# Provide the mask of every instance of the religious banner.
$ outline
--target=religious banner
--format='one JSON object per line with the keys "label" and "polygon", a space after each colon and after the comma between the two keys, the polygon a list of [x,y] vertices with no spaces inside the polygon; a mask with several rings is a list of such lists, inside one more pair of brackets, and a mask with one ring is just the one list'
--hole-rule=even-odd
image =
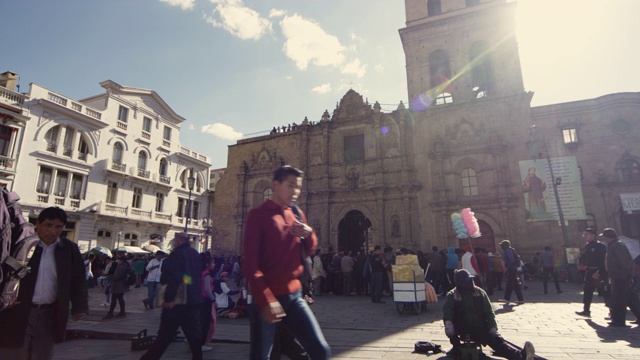
{"label": "religious banner", "polygon": [[[559,221],[558,209],[554,191],[554,186],[547,159],[519,161],[519,165],[522,182],[522,189],[525,201],[525,208],[527,221],[545,221],[554,220]],[[587,220],[580,180],[580,174],[575,156],[552,158],[551,163],[553,172],[556,179],[558,195],[565,220]]]}

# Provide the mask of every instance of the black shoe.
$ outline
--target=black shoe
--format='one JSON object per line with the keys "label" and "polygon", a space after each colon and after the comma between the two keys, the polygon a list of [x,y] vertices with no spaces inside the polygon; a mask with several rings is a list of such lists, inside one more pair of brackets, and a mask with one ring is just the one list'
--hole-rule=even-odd
{"label": "black shoe", "polygon": [[149,309],[148,299],[146,299],[142,300],[142,301],[144,305],[145,309]]}
{"label": "black shoe", "polygon": [[557,294],[560,294],[564,292],[560,290],[559,290],[558,289]]}
{"label": "black shoe", "polygon": [[115,317],[120,318],[126,317],[126,313],[121,312],[120,314],[119,312],[116,316],[115,314]]}
{"label": "black shoe", "polygon": [[526,341],[521,352],[521,356],[523,360],[534,360],[535,358],[535,350],[532,343],[528,341]]}
{"label": "black shoe", "polygon": [[609,322],[608,325],[608,327],[623,328],[627,327],[628,326],[624,323]]}
{"label": "black shoe", "polygon": [[375,303],[383,304],[387,302],[384,301],[376,301]]}
{"label": "black shoe", "polygon": [[590,311],[587,311],[586,310],[579,312],[577,311],[575,312],[576,314],[581,316],[590,317]]}
{"label": "black shoe", "polygon": [[113,318],[114,317],[113,314],[109,313],[103,317],[102,320],[108,320]]}

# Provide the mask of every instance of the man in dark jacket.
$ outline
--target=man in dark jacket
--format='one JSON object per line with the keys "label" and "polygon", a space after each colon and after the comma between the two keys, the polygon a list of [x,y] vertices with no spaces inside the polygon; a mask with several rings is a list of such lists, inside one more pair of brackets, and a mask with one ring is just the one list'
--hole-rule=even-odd
{"label": "man in dark jacket", "polygon": [[[160,282],[161,286],[166,284],[164,295],[163,309],[157,338],[146,353],[142,355],[141,360],[159,359],[173,340],[178,327],[181,327],[192,351],[192,360],[202,360],[202,348],[203,343],[199,309],[203,299],[201,291],[201,273],[202,269],[201,258],[197,251],[189,246],[189,234],[182,232],[175,234],[173,241],[173,250],[167,259],[163,262]],[[186,288],[186,304],[177,304],[178,291],[183,283]]]}
{"label": "man in dark jacket", "polygon": [[487,294],[480,288],[474,285],[473,278],[465,268],[455,272],[454,279],[456,287],[447,293],[445,302],[443,306],[443,318],[445,326],[445,332],[454,348],[447,355],[457,357],[462,355],[463,347],[460,341],[470,341],[489,346],[495,351],[496,356],[504,357],[510,360],[533,360],[536,353],[531,342],[527,341],[522,349],[513,345],[509,345],[498,332],[494,312]]}
{"label": "man in dark jacket", "polygon": [[50,207],[41,211],[36,222],[37,235],[40,239],[40,243],[29,263],[32,271],[21,280],[18,301],[13,307],[0,311],[0,359],[52,359],[54,343],[63,342],[69,315],[69,303],[71,303],[74,320],[78,320],[88,312],[88,294],[85,267],[77,245],[69,240],[61,237],[67,218],[65,211],[57,207]]}

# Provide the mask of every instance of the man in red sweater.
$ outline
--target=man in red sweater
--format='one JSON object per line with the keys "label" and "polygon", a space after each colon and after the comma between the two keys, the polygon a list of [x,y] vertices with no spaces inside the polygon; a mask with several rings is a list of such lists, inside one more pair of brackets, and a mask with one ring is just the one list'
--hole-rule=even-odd
{"label": "man in red sweater", "polygon": [[265,360],[269,358],[277,325],[279,321],[292,333],[305,349],[312,359],[329,359],[331,352],[317,321],[301,294],[302,287],[298,278],[303,272],[301,261],[301,247],[304,243],[306,253],[312,256],[317,246],[317,238],[311,227],[306,224],[306,218],[300,209],[300,221],[298,221],[290,205],[295,202],[300,194],[303,172],[290,166],[282,166],[274,172],[272,197],[249,212],[244,235],[242,272],[247,280],[252,299],[250,310],[251,340],[250,351],[250,360]]}

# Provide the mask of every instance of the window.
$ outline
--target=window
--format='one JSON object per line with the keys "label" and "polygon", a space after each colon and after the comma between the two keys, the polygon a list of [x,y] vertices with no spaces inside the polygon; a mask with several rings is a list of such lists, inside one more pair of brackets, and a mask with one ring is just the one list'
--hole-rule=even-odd
{"label": "window", "polygon": [[56,152],[57,142],[59,130],[60,126],[59,125],[50,129],[45,135],[45,139],[47,143],[47,151],[54,152]]}
{"label": "window", "polygon": [[160,161],[159,170],[160,175],[162,176],[166,176],[167,174],[167,163],[166,159],[162,158]]}
{"label": "window", "polygon": [[151,131],[151,125],[152,121],[151,118],[147,117],[144,117],[143,120],[143,131],[150,133]]}
{"label": "window", "polygon": [[126,233],[124,236],[125,242],[124,241],[125,246],[128,242],[129,245],[127,246],[137,246],[138,244],[138,235],[133,233]]}
{"label": "window", "polygon": [[640,181],[640,164],[636,161],[632,159],[628,159],[623,161],[619,167],[619,171],[621,176],[621,180],[625,182],[631,182]]}
{"label": "window", "polygon": [[477,99],[487,97],[493,86],[493,76],[491,56],[489,49],[489,47],[486,42],[479,41],[472,44],[470,48],[470,63],[476,64],[470,68],[471,80],[471,84],[473,95],[473,97]]}
{"label": "window", "polygon": [[563,136],[564,144],[574,144],[578,142],[577,135],[577,129],[575,128],[570,128],[568,129],[563,129]]}
{"label": "window", "polygon": [[52,169],[47,167],[43,167],[41,166],[36,190],[38,193],[47,194],[50,192],[51,181],[52,177]]}
{"label": "window", "polygon": [[66,156],[71,156],[72,154],[73,143],[75,131],[74,129],[70,127],[66,127],[66,130],[64,138],[64,142],[63,155]]}
{"label": "window", "polygon": [[360,161],[364,161],[365,157],[364,134],[360,134],[358,135],[344,136],[344,162],[350,163]]}
{"label": "window", "polygon": [[8,156],[9,152],[9,148],[11,140],[12,128],[7,126],[1,125],[0,126],[0,156]]}
{"label": "window", "polygon": [[451,73],[448,54],[443,50],[437,50],[429,56],[429,68],[431,87],[436,90],[437,95],[436,98],[436,105],[439,105],[453,102],[452,94],[452,85],[448,82],[451,78]]}
{"label": "window", "polygon": [[118,189],[118,185],[116,182],[110,181],[108,183],[107,191],[106,202],[110,204],[116,204],[117,198]]}
{"label": "window", "polygon": [[68,173],[63,171],[57,171],[56,179],[56,183],[54,191],[54,195],[57,196],[62,197],[66,196],[66,192],[68,180]]}
{"label": "window", "polygon": [[463,170],[461,174],[462,182],[463,196],[474,196],[478,195],[478,191],[476,174],[474,170],[469,168]]}
{"label": "window", "polygon": [[78,174],[73,173],[72,176],[71,187],[70,198],[75,199],[80,199],[82,190],[83,180],[83,176]]}
{"label": "window", "polygon": [[179,217],[184,217],[185,201],[186,203],[185,199],[179,198],[178,201],[178,206],[176,214]]}
{"label": "window", "polygon": [[119,108],[118,115],[118,120],[122,122],[127,123],[128,113],[128,109],[125,107],[121,105]]}
{"label": "window", "polygon": [[156,195],[156,200],[155,211],[158,212],[163,212],[164,199],[165,195],[163,193],[157,192]]}
{"label": "window", "polygon": [[116,142],[113,147],[112,161],[117,164],[122,164],[123,151],[123,147],[121,143],[117,142]]}
{"label": "window", "polygon": [[273,193],[272,189],[270,187],[265,189],[264,188],[263,195],[263,200],[265,200],[270,199]]}
{"label": "window", "polygon": [[163,137],[163,139],[167,141],[171,141],[171,128],[167,126],[164,126]]}
{"label": "window", "polygon": [[142,194],[142,188],[136,187],[134,187],[133,191],[132,208],[141,208]]}
{"label": "window", "polygon": [[144,151],[140,151],[138,157],[138,169],[141,170],[146,170],[147,162],[147,156],[145,152]]}
{"label": "window", "polygon": [[433,16],[442,14],[441,13],[441,0],[428,0],[427,3],[428,12],[428,16]]}
{"label": "window", "polygon": [[87,143],[81,136],[78,145],[78,149],[77,149],[79,156],[78,154],[78,158],[82,160],[86,160],[86,156],[89,152],[88,144]]}
{"label": "window", "polygon": [[193,202],[192,209],[192,214],[191,218],[195,219],[199,219],[199,215],[200,203],[197,201],[191,201]]}

